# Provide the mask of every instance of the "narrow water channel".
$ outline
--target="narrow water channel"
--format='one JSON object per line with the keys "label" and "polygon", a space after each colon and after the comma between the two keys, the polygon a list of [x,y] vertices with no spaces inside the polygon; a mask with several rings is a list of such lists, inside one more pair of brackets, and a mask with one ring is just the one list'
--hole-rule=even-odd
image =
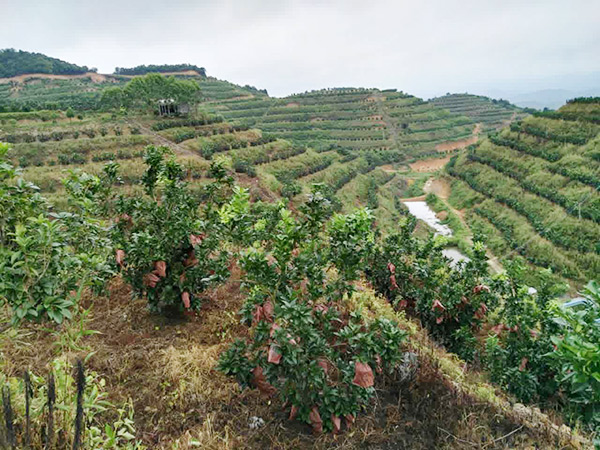
{"label": "narrow water channel", "polygon": [[412,215],[426,223],[435,230],[437,234],[444,236],[452,236],[452,230],[446,225],[442,224],[434,212],[425,201],[406,201],[404,203],[407,207]]}
{"label": "narrow water channel", "polygon": [[[412,215],[423,221],[429,226],[435,230],[436,234],[449,237],[453,235],[451,228],[441,222],[434,212],[425,201],[405,201],[404,203],[407,207]],[[443,255],[450,259],[454,265],[463,260],[469,261],[469,258],[465,255],[457,248],[453,247],[450,247],[442,250]]]}

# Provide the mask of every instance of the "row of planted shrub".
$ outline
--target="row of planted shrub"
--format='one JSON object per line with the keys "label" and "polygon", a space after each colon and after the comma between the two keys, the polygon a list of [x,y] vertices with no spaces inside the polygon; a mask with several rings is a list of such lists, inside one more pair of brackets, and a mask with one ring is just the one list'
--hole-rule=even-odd
{"label": "row of planted shrub", "polygon": [[474,151],[469,153],[469,159],[492,167],[497,171],[510,177],[530,192],[537,194],[565,208],[566,212],[575,217],[591,219],[596,222],[600,222],[600,196],[597,191],[585,185],[546,170],[545,166],[539,167],[532,164],[525,165],[526,161],[522,158],[514,157],[508,151],[501,155],[488,147],[480,146]]}
{"label": "row of planted shrub", "polygon": [[489,139],[496,145],[510,148],[556,163],[547,165],[548,170],[558,173],[596,188],[600,183],[600,178],[597,165],[593,158],[593,152],[589,156],[584,152],[579,153],[576,148],[568,148],[558,143],[550,141],[544,142],[541,141],[533,144],[524,139],[521,134],[517,134],[516,137],[512,137],[505,130],[499,134],[490,134]]}
{"label": "row of planted shrub", "polygon": [[577,145],[583,145],[590,139],[597,135],[599,130],[596,125],[586,122],[567,122],[537,117],[526,119],[521,122],[513,122],[510,126],[511,131],[522,132],[534,136],[559,142],[576,144]]}
{"label": "row of planted shrub", "polygon": [[506,274],[489,276],[484,246],[478,243],[473,247],[472,260],[451,267],[441,253],[441,243],[432,238],[426,243],[417,241],[412,234],[414,224],[409,220],[400,233],[389,237],[374,251],[367,274],[374,286],[398,308],[418,317],[438,340],[467,361],[480,361],[490,374],[492,379],[524,402],[549,402],[564,410],[568,418],[583,417],[591,429],[600,430],[600,381],[594,374],[599,364],[594,361],[600,354],[597,344],[600,330],[596,321],[600,315],[600,290],[598,284],[590,283],[585,293],[585,305],[580,313],[561,308],[558,298],[567,287],[553,282],[549,271],[542,271],[538,285],[533,288],[523,282],[524,267],[516,263],[508,264]]}
{"label": "row of planted shrub", "polygon": [[158,122],[152,125],[152,129],[155,131],[159,131],[171,128],[182,127],[194,127],[207,125],[215,123],[219,123],[223,122],[223,116],[203,114],[197,117],[186,119],[171,119]]}
{"label": "row of planted shrub", "polygon": [[479,163],[470,161],[466,156],[460,156],[456,163],[448,166],[449,173],[467,182],[471,188],[500,202],[510,207],[527,218],[541,236],[545,237],[557,245],[582,252],[593,252],[600,253],[600,247],[594,244],[600,242],[600,226],[590,220],[578,219],[569,215],[560,207],[545,199],[524,190],[513,180],[497,172],[490,167]]}
{"label": "row of planted shrub", "polygon": [[[49,141],[61,141],[64,139],[77,139],[84,136],[92,139],[99,135],[103,137],[107,136],[112,132],[115,136],[119,136],[123,135],[123,128],[116,126],[110,129],[106,127],[94,128],[87,128],[72,130],[58,130],[47,133],[38,132],[34,133],[26,132],[28,133],[9,134],[1,136],[0,139],[5,142],[14,144],[19,143],[48,142]],[[132,126],[128,128],[131,135],[137,135],[141,133],[138,127]]]}
{"label": "row of planted shrub", "polygon": [[[290,408],[290,417],[309,423],[315,432],[340,431],[344,421],[349,427],[359,412],[367,408],[375,395],[374,384],[388,375],[397,376],[405,362],[404,346],[407,336],[394,321],[374,315],[355,292],[356,282],[363,275],[397,307],[417,316],[439,341],[468,361],[481,360],[493,379],[523,401],[552,400],[566,412],[582,418],[592,428],[600,425],[597,345],[600,291],[592,284],[586,294],[590,306],[583,313],[572,314],[553,305],[562,288],[542,281],[534,291],[520,281],[520,266],[509,267],[509,273],[490,278],[483,245],[475,244],[472,260],[452,267],[441,252],[444,242],[434,236],[422,243],[413,236],[415,221],[408,216],[399,225],[398,233],[378,241],[369,210],[360,210],[348,215],[332,214],[330,201],[316,188],[295,215],[281,203],[251,203],[248,191],[238,188],[221,164],[213,163],[209,172],[214,181],[193,195],[184,181],[185,171],[165,148],[149,147],[145,154],[146,170],[141,179],[146,194],[130,198],[117,195],[112,187],[119,179],[117,164],[108,164],[100,177],[73,172],[65,182],[72,204],[71,214],[55,214],[54,221],[44,218],[45,205],[32,186],[6,182],[16,175],[10,164],[2,164],[0,202],[10,213],[0,225],[3,248],[2,269],[11,276],[11,282],[0,285],[1,293],[13,310],[15,322],[26,319],[68,320],[78,299],[74,293],[89,284],[99,285],[117,269],[136,294],[145,297],[152,312],[175,314],[199,312],[205,290],[226,280],[236,259],[242,270],[242,288],[247,298],[239,314],[251,330],[222,354],[218,369],[236,378],[243,386],[253,386],[268,395],[278,395]],[[20,287],[25,279],[42,267],[46,267],[25,292]],[[96,219],[100,217],[111,217],[109,224]],[[115,257],[106,258],[112,248]]]}

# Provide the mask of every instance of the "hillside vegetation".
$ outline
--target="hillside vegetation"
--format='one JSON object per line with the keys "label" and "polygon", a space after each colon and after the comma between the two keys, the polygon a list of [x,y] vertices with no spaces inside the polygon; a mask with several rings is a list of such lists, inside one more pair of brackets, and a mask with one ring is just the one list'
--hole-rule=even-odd
{"label": "hillside vegetation", "polygon": [[[561,310],[554,302],[562,288],[547,282],[534,294],[522,283],[517,265],[506,275],[491,277],[486,270],[484,246],[475,244],[472,261],[450,266],[436,237],[421,241],[414,236],[415,220],[405,214],[395,233],[381,240],[368,208],[337,215],[317,185],[295,213],[280,202],[251,201],[250,192],[237,186],[221,162],[210,163],[207,183],[199,190],[192,189],[191,178],[166,147],[147,146],[139,179],[142,190],[133,196],[113,190],[120,180],[120,166],[110,162],[96,175],[72,171],[64,181],[70,211],[51,210],[34,185],[13,179],[20,174],[4,157],[7,147],[0,148],[2,269],[9,277],[0,287],[3,319],[15,325],[0,339],[1,379],[5,384],[2,436],[12,447],[21,442],[82,448],[256,448],[275,443],[279,447],[357,448],[403,442],[408,448],[456,448],[457,442],[486,440],[501,449],[510,434],[510,447],[526,448],[534,443],[581,449],[589,439],[553,424],[547,416],[533,409],[514,407],[485,380],[486,376],[525,403],[537,401],[560,410],[569,421],[579,418],[592,429],[598,424],[596,366],[579,366],[581,353],[574,354],[574,345],[592,359],[598,330],[594,323],[600,291],[592,282],[585,293],[590,306],[583,315]],[[68,360],[85,357],[86,370],[80,361],[77,379],[69,374]],[[488,376],[460,365],[480,360]],[[463,362],[435,345],[420,327],[428,328],[434,341],[459,355]],[[109,299],[93,294],[112,278]],[[20,379],[23,364],[33,372]]]}
{"label": "hillside vegetation", "polygon": [[500,255],[520,254],[533,264],[542,267],[549,267],[568,278],[583,281],[600,273],[600,152],[600,125],[594,120],[600,109],[600,100],[576,100],[559,109],[556,113],[539,115],[516,122],[451,161],[447,171],[456,178],[454,202],[458,208],[467,207],[472,228],[488,242],[494,252]]}
{"label": "hillside vegetation", "polygon": [[18,75],[36,73],[62,75],[81,74],[88,71],[87,66],[80,66],[70,63],[38,53],[33,53],[20,50],[8,49],[0,50],[0,78],[14,77]]}
{"label": "hillside vegetation", "polygon": [[[0,447],[165,449],[310,448],[589,448],[600,429],[599,333],[600,287],[593,280],[600,271],[598,99],[577,99],[558,111],[520,119],[476,145],[478,126],[473,119],[395,90],[343,88],[310,92],[277,99],[260,90],[208,77],[186,76],[171,78],[155,73],[132,78],[49,80],[9,85],[0,107],[0,189],[0,355],[0,382],[4,387],[0,420]],[[452,239],[435,235],[407,211],[405,199],[426,199],[455,233]],[[193,105],[191,114],[163,118],[154,113],[157,99],[174,98]],[[565,278],[582,291],[577,307],[564,308]],[[450,242],[470,257],[459,262],[447,258],[445,251]],[[489,250],[503,259],[504,270],[492,274]],[[59,82],[66,82],[54,98],[46,98]]]}
{"label": "hillside vegetation", "polygon": [[464,115],[472,119],[474,122],[482,124],[485,131],[498,129],[506,125],[515,120],[524,118],[527,114],[523,109],[516,106],[505,100],[497,100],[482,96],[467,94],[447,94],[447,95],[435,98],[431,100],[433,104],[457,114]]}
{"label": "hillside vegetation", "polygon": [[383,150],[413,157],[435,154],[435,143],[457,140],[471,136],[474,126],[473,121],[463,116],[455,116],[420,99],[400,92],[371,89],[339,88],[294,95],[280,99],[268,98],[237,98],[211,104],[211,108],[233,123],[259,128],[266,133],[320,149],[341,148],[351,151],[374,150]]}
{"label": "hillside vegetation", "polygon": [[[100,110],[103,106],[101,101],[103,90],[115,87],[124,87],[129,80],[128,78],[113,76],[100,76],[100,78],[82,77],[70,79],[28,79],[18,83],[0,83],[0,112],[5,111],[17,112],[22,111],[29,111],[45,109],[64,110],[71,108],[75,110]],[[267,94],[250,86],[240,86],[211,77],[177,76],[177,77],[195,81],[201,87],[201,95],[205,101],[214,101],[240,97],[254,96],[261,97]]]}
{"label": "hillside vegetation", "polygon": [[165,64],[161,65],[142,65],[131,68],[115,68],[115,75],[143,75],[149,73],[158,73],[181,72],[194,71],[199,75],[204,77],[206,76],[206,72],[204,68],[189,64]]}
{"label": "hillside vegetation", "polygon": [[[10,153],[13,160],[27,167],[27,177],[54,195],[61,195],[60,172],[55,166],[78,167],[96,171],[99,162],[115,159],[127,164],[125,174],[134,173],[144,144],[169,142],[177,146],[178,153],[197,166],[206,166],[213,157],[227,157],[234,170],[242,177],[267,196],[284,196],[299,202],[315,181],[328,185],[328,196],[340,210],[369,205],[383,223],[392,227],[403,207],[399,201],[415,178],[423,181],[423,174],[413,174],[407,164],[422,158],[442,156],[436,148],[438,144],[472,137],[474,125],[467,117],[457,116],[403,93],[361,89],[337,89],[304,94],[277,100],[250,86],[243,87],[213,78],[186,77],[180,84],[196,84],[200,89],[201,109],[211,112],[184,119],[160,120],[136,109],[139,104],[153,109],[150,98],[160,98],[143,87],[147,84],[159,90],[164,83],[142,83],[143,77],[127,83],[121,80],[99,83],[84,79],[70,80],[42,80],[26,82],[16,89],[8,84],[0,86],[5,96],[5,108],[21,111],[2,114],[0,118],[0,139],[15,144]],[[126,116],[95,112],[100,108],[114,111],[115,107],[134,108]],[[62,112],[39,111],[47,108],[80,111],[74,119]],[[167,97],[174,98],[186,88],[168,89]],[[414,195],[420,195],[422,191],[413,189]]]}
{"label": "hillside vegetation", "polygon": [[109,80],[102,82],[96,82],[88,77],[66,80],[58,79],[28,79],[21,83],[10,83],[0,84],[0,111],[12,111],[10,112],[45,110],[49,109],[56,110],[66,110],[70,108],[81,111],[92,110],[99,107],[103,89],[122,84],[117,80]]}

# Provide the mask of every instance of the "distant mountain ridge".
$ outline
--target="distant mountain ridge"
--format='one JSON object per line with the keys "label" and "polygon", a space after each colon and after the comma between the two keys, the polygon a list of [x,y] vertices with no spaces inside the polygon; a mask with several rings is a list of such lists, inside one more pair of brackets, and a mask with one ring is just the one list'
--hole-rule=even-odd
{"label": "distant mountain ridge", "polygon": [[557,89],[546,89],[527,93],[512,95],[512,101],[520,106],[541,109],[547,108],[554,109],[559,108],[569,100],[580,96],[584,97],[598,95],[600,91],[596,90],[577,91],[573,90]]}

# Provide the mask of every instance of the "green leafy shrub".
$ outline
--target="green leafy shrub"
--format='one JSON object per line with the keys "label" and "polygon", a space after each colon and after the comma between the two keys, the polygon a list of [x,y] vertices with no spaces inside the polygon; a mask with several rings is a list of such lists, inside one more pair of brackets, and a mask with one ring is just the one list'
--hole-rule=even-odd
{"label": "green leafy shrub", "polygon": [[[300,218],[294,218],[289,210],[280,208],[278,222],[268,238],[243,253],[240,263],[246,275],[244,284],[248,291],[248,297],[241,311],[242,321],[252,327],[251,340],[236,342],[222,355],[219,366],[224,373],[234,376],[244,386],[252,386],[270,395],[277,394],[292,407],[290,416],[311,424],[315,433],[325,430],[340,431],[342,417],[351,424],[356,414],[365,408],[374,394],[374,372],[392,371],[402,356],[400,348],[405,336],[394,323],[386,319],[367,317],[358,309],[352,309],[349,297],[353,290],[352,282],[360,275],[359,269],[373,240],[371,228],[372,216],[368,211],[359,211],[348,216],[335,215],[325,228],[324,222],[331,213],[329,202],[318,192],[313,192]],[[338,273],[334,276],[326,276],[333,269]]]}
{"label": "green leafy shrub", "polygon": [[486,341],[483,362],[490,372],[491,378],[522,401],[529,402],[551,397],[558,388],[557,374],[554,365],[547,355],[552,349],[551,337],[557,330],[556,324],[552,321],[548,304],[558,291],[558,287],[551,283],[548,272],[545,277],[547,284],[543,282],[540,290],[532,289],[520,281],[522,268],[518,263],[508,267],[508,275],[497,276],[492,287],[502,298],[501,306],[495,315],[496,320]]}
{"label": "green leafy shrub", "polygon": [[596,282],[589,282],[584,291],[584,304],[579,309],[555,308],[557,317],[553,320],[560,326],[561,333],[552,337],[552,341],[556,348],[549,355],[559,366],[562,384],[568,393],[568,397],[575,414],[581,416],[596,432],[600,432],[600,288]]}
{"label": "green leafy shrub", "polygon": [[286,180],[283,184],[281,191],[281,195],[286,198],[290,199],[302,192],[302,187],[299,182],[292,179],[290,180]]}
{"label": "green leafy shrub", "polygon": [[46,316],[58,323],[71,316],[71,310],[77,301],[73,292],[79,287],[82,261],[67,245],[68,240],[67,233],[62,223],[50,220],[40,215],[39,217],[30,217],[24,224],[17,224],[11,237],[10,248],[3,248],[0,269],[4,275],[0,288],[0,296],[5,299],[12,308],[14,314],[13,319],[16,323],[23,319],[36,319]]}
{"label": "green leafy shrub", "polygon": [[[114,245],[117,249],[116,260],[126,281],[131,284],[136,294],[146,295],[151,312],[177,313],[190,308],[198,309],[201,303],[200,294],[209,287],[227,278],[229,254],[220,246],[224,237],[217,215],[213,214],[215,192],[211,192],[203,209],[199,208],[196,198],[192,196],[183,180],[183,169],[174,159],[167,148],[149,146],[144,157],[148,167],[142,179],[148,196],[135,198],[121,198],[117,201],[116,212],[118,219],[113,230]],[[206,189],[214,191],[217,187],[213,184]]]}
{"label": "green leafy shrub", "polygon": [[2,242],[0,249],[0,270],[3,274],[0,284],[0,300],[12,307],[14,324],[23,319],[42,319],[47,317],[59,323],[72,315],[71,311],[82,289],[91,284],[101,285],[104,277],[108,272],[103,262],[102,249],[106,247],[106,242],[99,238],[103,228],[97,223],[87,220],[85,216],[74,213],[50,213],[47,204],[37,192],[37,187],[18,178],[19,172],[5,158],[7,147],[0,147],[0,238]]}
{"label": "green leafy shrub", "polygon": [[412,233],[416,224],[414,219],[408,215],[406,222],[400,226],[400,232],[385,239],[382,245],[374,247],[366,272],[377,291],[389,298],[396,307],[413,311],[438,340],[466,360],[473,360],[477,350],[475,336],[486,318],[488,310],[493,308],[497,303],[496,297],[490,293],[490,289],[487,284],[487,266],[484,247],[480,244],[475,244],[471,261],[452,266],[442,253],[443,241],[436,237],[432,237],[424,243],[416,239]]}

